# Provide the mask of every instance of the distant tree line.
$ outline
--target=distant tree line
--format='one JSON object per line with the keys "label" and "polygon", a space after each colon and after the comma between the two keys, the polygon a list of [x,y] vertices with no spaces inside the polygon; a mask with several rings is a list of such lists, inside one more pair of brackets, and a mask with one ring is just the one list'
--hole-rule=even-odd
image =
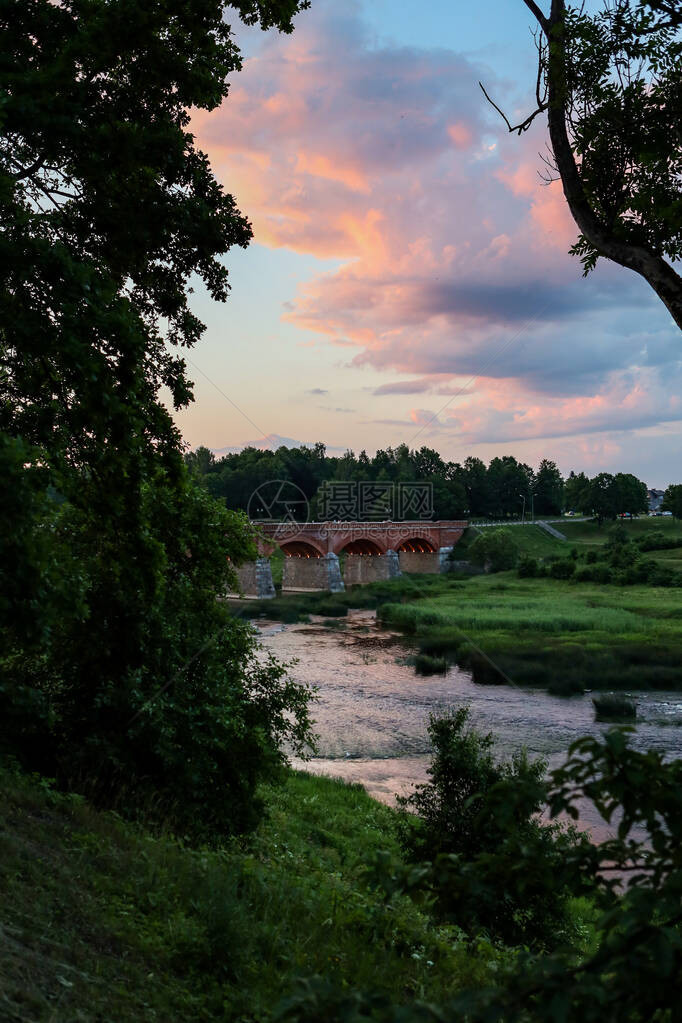
{"label": "distant tree line", "polygon": [[[326,518],[323,496],[330,484],[371,482],[399,484],[419,481],[431,484],[434,518],[486,517],[495,519],[518,518],[522,515],[551,516],[570,510],[596,516],[599,520],[612,519],[623,513],[635,515],[648,512],[647,485],[629,473],[600,473],[591,480],[583,473],[573,473],[565,480],[554,462],[543,458],[537,470],[509,455],[493,458],[488,465],[474,456],[460,462],[445,461],[436,450],[426,447],[411,451],[406,444],[379,450],[371,459],[363,449],[358,455],[348,450],[341,456],[329,456],[323,443],[309,447],[287,448],[283,446],[274,451],[249,447],[218,459],[204,446],[186,455],[188,466],[205,480],[209,493],[224,500],[228,509],[249,511],[255,518],[257,502],[251,500],[258,488],[274,480],[288,481],[296,485],[310,502],[310,514],[316,518]],[[338,518],[355,516],[334,515]]]}

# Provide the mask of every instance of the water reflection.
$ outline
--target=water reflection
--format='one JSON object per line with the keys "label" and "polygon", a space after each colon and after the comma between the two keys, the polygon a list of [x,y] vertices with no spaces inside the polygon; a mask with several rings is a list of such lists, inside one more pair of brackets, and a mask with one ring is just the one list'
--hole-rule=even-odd
{"label": "water reflection", "polygon": [[[310,625],[283,625],[271,622],[259,623],[263,645],[282,660],[299,659],[291,675],[318,687],[319,699],[313,714],[320,738],[319,753],[311,763],[295,765],[362,783],[374,797],[389,803],[425,779],[429,756],[426,726],[432,712],[469,703],[474,727],[495,733],[499,753],[509,755],[525,746],[531,754],[546,756],[551,766],[561,763],[571,742],[584,735],[601,733],[610,726],[595,722],[590,694],[564,699],[534,688],[475,684],[468,672],[453,667],[443,676],[418,677],[406,661],[412,651],[401,636],[377,627],[374,611],[354,611],[342,620],[314,619]],[[682,693],[637,693],[638,719],[632,745],[639,750],[654,749],[676,757],[682,755]],[[585,822],[602,837],[602,825],[583,808]]]}

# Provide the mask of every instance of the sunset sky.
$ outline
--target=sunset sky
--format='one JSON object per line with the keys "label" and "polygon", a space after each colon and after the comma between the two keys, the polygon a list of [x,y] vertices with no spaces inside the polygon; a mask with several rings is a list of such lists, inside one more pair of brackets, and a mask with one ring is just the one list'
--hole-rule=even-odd
{"label": "sunset sky", "polygon": [[555,459],[563,471],[633,471],[653,487],[682,479],[682,337],[651,290],[633,274],[605,264],[583,281],[579,262],[566,253],[577,234],[556,182],[546,187],[540,178],[546,134],[544,122],[521,138],[509,136],[477,87],[479,78],[511,116],[531,109],[535,69],[530,16],[520,0],[430,0],[313,0],[313,8],[298,16],[293,36],[238,30],[247,59],[220,111],[194,116],[194,130],[218,177],[254,225],[252,247],[226,255],[234,292],[226,305],[214,305],[198,288],[193,306],[209,328],[189,358],[197,403],[177,417],[187,443],[223,449],[272,434],[299,442],[323,441],[332,452],[400,444],[435,446],[447,459],[514,454],[535,466],[543,456]]}

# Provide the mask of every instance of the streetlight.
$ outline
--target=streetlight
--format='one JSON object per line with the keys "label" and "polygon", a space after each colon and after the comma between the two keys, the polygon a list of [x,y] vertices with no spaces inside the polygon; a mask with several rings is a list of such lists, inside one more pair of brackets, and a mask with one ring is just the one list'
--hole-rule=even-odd
{"label": "streetlight", "polygon": [[521,494],[517,495],[522,499],[523,503],[522,518],[522,525],[525,521],[525,509],[526,499],[525,495]]}

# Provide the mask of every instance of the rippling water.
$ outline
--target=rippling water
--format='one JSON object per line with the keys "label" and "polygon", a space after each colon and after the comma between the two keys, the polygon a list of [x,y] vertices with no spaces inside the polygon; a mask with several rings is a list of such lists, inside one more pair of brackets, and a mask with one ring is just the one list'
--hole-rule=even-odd
{"label": "rippling water", "polygon": [[[322,623],[329,619],[316,619],[310,625],[284,625],[272,622],[259,622],[263,645],[281,660],[299,659],[291,671],[292,677],[318,687],[318,700],[312,712],[320,739],[318,756],[305,764],[295,760],[296,766],[362,783],[373,796],[389,803],[425,779],[430,754],[426,729],[431,712],[469,704],[472,724],[480,730],[494,732],[501,755],[526,747],[529,753],[546,757],[551,766],[561,763],[570,743],[583,735],[600,733],[610,726],[595,722],[590,694],[569,698],[555,697],[539,689],[474,683],[470,673],[454,667],[445,675],[419,677],[405,660],[413,651],[403,637],[377,627],[374,611],[351,611],[346,619],[335,620],[335,628]],[[675,757],[682,756],[682,693],[636,693],[638,719],[632,745],[638,749],[655,749]],[[584,822],[594,831],[603,832],[603,826],[583,807]]]}

